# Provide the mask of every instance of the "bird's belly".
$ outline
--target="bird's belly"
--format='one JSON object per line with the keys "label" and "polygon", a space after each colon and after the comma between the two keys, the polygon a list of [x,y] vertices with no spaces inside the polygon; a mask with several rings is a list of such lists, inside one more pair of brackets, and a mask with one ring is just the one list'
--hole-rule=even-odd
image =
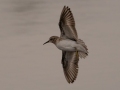
{"label": "bird's belly", "polygon": [[75,49],[76,43],[73,41],[70,40],[66,41],[68,40],[65,40],[61,41],[55,46],[59,49],[65,51],[77,51]]}
{"label": "bird's belly", "polygon": [[56,44],[56,47],[61,50],[66,51],[76,51],[77,50],[78,51],[87,53],[86,49],[80,44],[78,44],[74,41],[70,40],[62,40]]}
{"label": "bird's belly", "polygon": [[75,48],[71,47],[64,47],[61,46],[57,48],[64,51],[75,51]]}

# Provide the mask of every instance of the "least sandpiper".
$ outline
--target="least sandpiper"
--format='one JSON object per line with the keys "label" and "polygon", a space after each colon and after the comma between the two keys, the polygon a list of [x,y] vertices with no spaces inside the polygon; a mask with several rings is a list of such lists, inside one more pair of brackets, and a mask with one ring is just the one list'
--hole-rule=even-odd
{"label": "least sandpiper", "polygon": [[77,32],[75,26],[75,21],[72,13],[69,7],[68,6],[64,6],[62,11],[61,14],[59,22],[59,26],[61,33],[60,37],[56,36],[51,36],[48,41],[43,44],[43,45],[50,42],[54,44],[58,49],[62,50],[62,58],[61,62],[63,66],[63,68],[64,74],[68,83],[73,83],[77,76],[78,72],[78,66],[79,56],[80,58],[84,58],[88,55],[88,51],[87,47],[83,41],[84,40],[78,39],[78,37]]}

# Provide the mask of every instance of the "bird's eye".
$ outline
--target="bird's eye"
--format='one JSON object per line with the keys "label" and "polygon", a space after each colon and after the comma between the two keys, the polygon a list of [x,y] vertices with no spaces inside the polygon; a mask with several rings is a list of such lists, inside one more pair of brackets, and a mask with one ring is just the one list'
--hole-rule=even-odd
{"label": "bird's eye", "polygon": [[52,41],[54,39],[49,39]]}

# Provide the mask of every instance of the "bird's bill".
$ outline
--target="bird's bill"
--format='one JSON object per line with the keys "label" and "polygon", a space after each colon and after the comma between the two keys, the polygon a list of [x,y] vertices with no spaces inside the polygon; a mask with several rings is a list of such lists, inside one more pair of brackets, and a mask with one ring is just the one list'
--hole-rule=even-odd
{"label": "bird's bill", "polygon": [[50,42],[49,41],[49,40],[43,44],[44,45]]}

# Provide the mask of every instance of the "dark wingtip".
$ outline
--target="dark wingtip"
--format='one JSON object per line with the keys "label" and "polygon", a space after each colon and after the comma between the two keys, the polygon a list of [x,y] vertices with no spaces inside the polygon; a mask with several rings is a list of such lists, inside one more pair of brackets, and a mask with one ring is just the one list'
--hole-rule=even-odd
{"label": "dark wingtip", "polygon": [[64,8],[70,9],[69,8],[69,6],[64,5],[63,9]]}

